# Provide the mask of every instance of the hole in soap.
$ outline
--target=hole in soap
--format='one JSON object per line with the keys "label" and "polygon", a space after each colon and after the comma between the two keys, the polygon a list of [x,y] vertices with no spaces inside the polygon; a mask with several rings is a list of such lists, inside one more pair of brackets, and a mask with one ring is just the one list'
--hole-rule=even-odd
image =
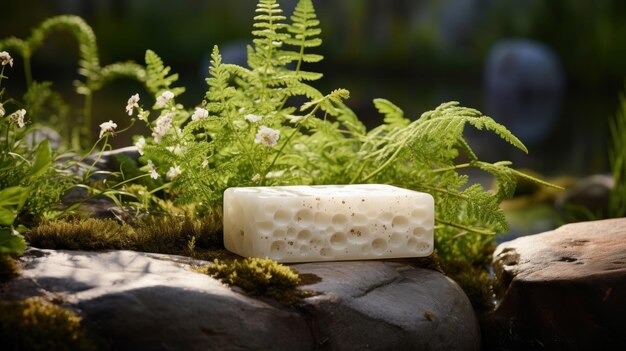
{"label": "hole in soap", "polygon": [[303,241],[308,241],[311,237],[312,233],[308,230],[301,230],[297,235],[297,239]]}
{"label": "hole in soap", "polygon": [[278,238],[284,238],[285,236],[285,231],[281,229],[277,229],[273,231],[273,237]]}
{"label": "hole in soap", "polygon": [[307,209],[301,209],[295,214],[294,219],[295,222],[300,224],[301,225],[308,225],[312,223],[313,218],[313,214],[311,210]]}
{"label": "hole in soap", "polygon": [[332,253],[330,249],[331,248],[323,247],[325,248],[321,248],[319,252],[320,256],[325,257],[332,257]]}
{"label": "hole in soap", "polygon": [[414,235],[419,237],[424,236],[427,234],[427,230],[425,228],[421,227],[415,227],[413,231],[413,233]]}
{"label": "hole in soap", "polygon": [[333,225],[339,227],[344,226],[347,224],[348,220],[347,216],[342,214],[337,214],[332,217],[331,221]]}
{"label": "hole in soap", "polygon": [[317,212],[314,217],[314,225],[320,229],[324,229],[330,226],[330,223],[331,219],[329,215],[325,213],[321,212]]}
{"label": "hole in soap", "polygon": [[279,224],[286,224],[290,221],[291,217],[291,213],[285,210],[281,209],[282,210],[277,210],[274,214],[274,221],[278,223]]}
{"label": "hole in soap", "polygon": [[379,220],[386,223],[390,223],[392,220],[394,216],[393,215],[391,212],[383,212],[378,215]]}
{"label": "hole in soap", "polygon": [[321,238],[317,238],[317,237],[310,240],[309,243],[314,249],[323,247],[324,246],[324,242]]}
{"label": "hole in soap", "polygon": [[369,242],[367,238],[369,234],[366,227],[357,226],[352,228],[351,228],[348,233],[348,241],[354,243],[364,243]]}
{"label": "hole in soap", "polygon": [[417,220],[421,220],[425,218],[427,214],[427,212],[425,208],[415,208],[411,213],[411,217]]}
{"label": "hole in soap", "polygon": [[432,246],[428,243],[423,241],[416,243],[416,248],[418,252],[426,252],[430,251],[431,247]]}
{"label": "hole in soap", "polygon": [[281,240],[280,240],[272,242],[270,248],[270,253],[272,258],[281,258],[283,255],[285,250],[285,246],[286,246],[285,242]]}
{"label": "hole in soap", "polygon": [[309,251],[309,246],[307,245],[301,245],[299,249],[300,253],[303,255],[307,255]]}
{"label": "hole in soap", "polygon": [[345,234],[340,232],[336,232],[331,236],[330,240],[330,244],[332,248],[336,250],[340,250],[346,247],[347,243],[347,238]]}
{"label": "hole in soap", "polygon": [[354,213],[352,216],[352,222],[356,225],[365,225],[369,220],[367,216],[361,213]]}
{"label": "hole in soap", "polygon": [[399,215],[400,216],[395,216],[392,221],[392,226],[395,230],[402,231],[407,229],[408,227],[409,222],[407,217]]}
{"label": "hole in soap", "polygon": [[372,252],[376,255],[382,255],[387,249],[387,241],[381,238],[378,238],[373,240],[371,244],[372,250]]}
{"label": "hole in soap", "polygon": [[413,237],[409,239],[407,243],[407,247],[408,249],[413,251],[417,250],[417,248],[418,240],[415,238]]}
{"label": "hole in soap", "polygon": [[397,247],[403,246],[402,245],[404,240],[403,239],[403,235],[399,233],[393,233],[390,238],[389,241],[390,246],[398,248]]}
{"label": "hole in soap", "polygon": [[257,222],[257,227],[260,231],[267,232],[271,232],[274,228],[274,223],[270,221],[263,221],[258,223]]}

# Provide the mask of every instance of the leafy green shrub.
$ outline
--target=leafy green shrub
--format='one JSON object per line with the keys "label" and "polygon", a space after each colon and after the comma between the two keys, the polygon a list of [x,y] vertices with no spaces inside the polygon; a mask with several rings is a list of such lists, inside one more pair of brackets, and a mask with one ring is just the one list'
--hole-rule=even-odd
{"label": "leafy green shrub", "polygon": [[[176,78],[153,51],[146,52],[146,83],[157,102],[151,110],[142,108],[138,93],[129,99],[127,110],[146,123],[152,132],[151,136],[137,138],[137,145],[144,155],[145,169],[176,204],[195,203],[200,211],[220,206],[224,189],[233,186],[316,184],[385,183],[430,193],[435,197],[437,249],[442,259],[462,258],[471,260],[484,246],[492,243],[494,234],[506,231],[506,220],[498,203],[513,194],[518,177],[546,184],[511,167],[511,162],[503,161],[492,163],[481,161],[463,137],[465,126],[491,131],[525,153],[526,147],[503,126],[473,109],[461,107],[455,102],[445,103],[415,120],[408,119],[400,108],[383,99],[375,99],[374,104],[384,116],[384,124],[368,131],[344,102],[350,94],[341,88],[324,95],[309,83],[322,77],[319,73],[303,70],[307,64],[322,60],[322,56],[308,52],[321,44],[319,24],[311,0],[299,1],[289,24],[275,0],[260,0],[253,26],[253,45],[248,47],[248,67],[223,63],[217,46],[213,50],[205,99],[191,111],[175,101],[181,90],[172,86]],[[498,182],[494,191],[484,189],[480,184],[468,184],[469,178],[457,172],[466,168],[476,168],[493,175]]]}
{"label": "leafy green shrub", "polygon": [[0,301],[0,343],[5,350],[75,350],[95,350],[94,344],[85,334],[80,324],[81,318],[67,310],[38,298],[32,298],[21,301]]}
{"label": "leafy green shrub", "polygon": [[258,296],[268,296],[274,298],[279,301],[288,303],[293,302],[299,297],[304,296],[305,292],[297,290],[300,280],[298,274],[288,267],[280,264],[270,259],[251,258],[247,258],[242,260],[234,260],[230,262],[222,262],[216,259],[213,265],[209,265],[199,268],[198,271],[212,276],[220,280],[225,284],[238,286],[250,294]]}

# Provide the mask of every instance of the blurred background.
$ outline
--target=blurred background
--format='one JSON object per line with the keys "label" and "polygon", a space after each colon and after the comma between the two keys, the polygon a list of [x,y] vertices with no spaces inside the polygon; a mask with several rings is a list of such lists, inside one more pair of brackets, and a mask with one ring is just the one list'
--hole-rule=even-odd
{"label": "blurred background", "polygon": [[[490,161],[509,159],[518,167],[531,168],[547,176],[567,174],[577,176],[606,172],[608,168],[606,153],[608,134],[607,120],[618,110],[618,93],[623,90],[626,71],[626,2],[621,0],[574,1],[568,0],[319,0],[314,2],[321,22],[323,44],[317,51],[325,56],[324,62],[307,68],[324,73],[325,77],[314,85],[324,92],[341,87],[351,91],[349,104],[371,128],[382,121],[370,101],[377,97],[387,98],[402,108],[412,119],[446,101],[456,100],[465,106],[477,108],[507,126],[527,144],[530,152],[528,156],[483,133],[467,132],[480,157]],[[0,39],[10,36],[27,37],[31,29],[50,16],[68,14],[80,15],[93,27],[98,41],[102,65],[127,60],[143,63],[145,49],[152,49],[180,76],[179,85],[187,86],[187,92],[178,100],[191,107],[199,103],[204,95],[210,49],[218,44],[226,62],[245,64],[245,45],[251,41],[250,31],[256,0],[184,0],[174,1],[152,0],[21,0],[4,2],[0,14]],[[77,47],[74,39],[63,32],[50,37],[33,58],[33,76],[37,81],[52,80],[57,88],[67,92],[66,100],[81,102],[73,92],[72,82],[80,77],[76,74]],[[139,83],[119,81],[96,93],[93,131],[97,134],[97,124],[111,119],[124,126],[126,100],[131,94],[144,92]],[[21,58],[15,57],[15,65],[7,85],[11,96],[19,96],[24,88]],[[289,16],[297,0],[278,1]],[[115,139],[116,146],[131,145],[128,133]]]}

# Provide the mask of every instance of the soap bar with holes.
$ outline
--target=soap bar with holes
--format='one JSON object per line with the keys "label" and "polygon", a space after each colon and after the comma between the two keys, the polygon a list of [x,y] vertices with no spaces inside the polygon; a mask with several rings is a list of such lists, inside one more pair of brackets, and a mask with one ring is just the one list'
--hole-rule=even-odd
{"label": "soap bar with holes", "polygon": [[250,187],[228,188],[224,194],[224,244],[228,250],[242,256],[263,258],[268,257],[280,262],[305,262],[339,260],[353,260],[428,256],[433,252],[434,202],[432,195],[387,185],[373,184],[353,185]]}

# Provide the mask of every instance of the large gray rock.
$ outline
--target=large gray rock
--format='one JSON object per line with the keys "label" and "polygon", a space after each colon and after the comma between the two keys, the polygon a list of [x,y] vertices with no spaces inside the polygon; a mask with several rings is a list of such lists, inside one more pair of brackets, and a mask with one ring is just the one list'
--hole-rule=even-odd
{"label": "large gray rock", "polygon": [[235,292],[211,277],[190,271],[185,261],[173,256],[144,254],[130,251],[116,251],[101,253],[73,251],[59,251],[30,249],[21,259],[24,263],[22,277],[5,287],[4,298],[43,295],[54,300],[61,301],[81,314],[88,329],[99,340],[115,350],[241,350],[245,349],[268,350],[311,350],[313,343],[305,318],[294,312]]}
{"label": "large gray rock", "polygon": [[60,302],[81,314],[89,331],[100,341],[117,350],[268,350],[404,350],[477,350],[480,345],[479,328],[469,301],[456,284],[438,272],[412,267],[399,263],[377,261],[361,262],[335,262],[299,264],[292,267],[300,272],[304,282],[302,288],[316,292],[296,307],[288,308],[268,299],[249,297],[237,289],[228,288],[212,277],[192,272],[188,265],[200,263],[176,256],[148,254],[129,251],[90,252],[29,249],[21,258],[23,269],[21,277],[0,288],[0,299],[19,298],[44,295],[47,299]]}
{"label": "large gray rock", "polygon": [[550,232],[524,237],[499,245],[494,254],[494,268],[500,289],[504,294],[496,311],[486,317],[483,325],[484,337],[490,348],[502,350],[553,349],[581,350],[602,349],[626,349],[626,335],[624,331],[626,324],[626,218],[569,224]]}
{"label": "large gray rock", "polygon": [[305,287],[322,294],[307,299],[305,308],[309,313],[310,322],[318,347],[327,350],[476,350],[480,348],[480,331],[470,302],[458,285],[437,271],[411,267],[400,263],[380,261],[364,261],[360,262],[341,262],[300,264],[292,266],[304,277],[319,277],[320,281]]}

